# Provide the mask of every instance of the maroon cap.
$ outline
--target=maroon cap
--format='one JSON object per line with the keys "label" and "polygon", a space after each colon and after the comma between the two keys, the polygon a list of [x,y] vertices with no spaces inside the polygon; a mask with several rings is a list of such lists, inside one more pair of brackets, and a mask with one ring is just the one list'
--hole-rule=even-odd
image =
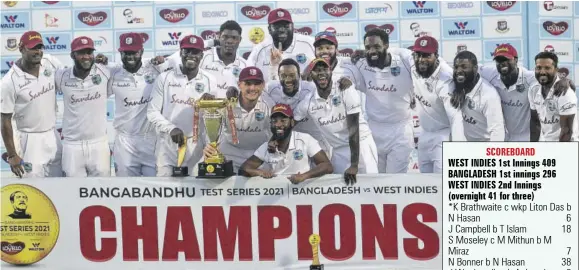
{"label": "maroon cap", "polygon": [[423,36],[416,39],[416,40],[413,47],[413,51],[416,52],[429,53],[427,54],[437,53],[438,51],[438,42],[434,37],[428,36]]}
{"label": "maroon cap", "polygon": [[326,40],[332,43],[337,47],[338,46],[338,42],[336,37],[334,33],[326,31],[322,32],[321,32],[316,35],[314,43],[314,47],[317,47],[319,43],[319,41]]}
{"label": "maroon cap", "polygon": [[73,52],[85,49],[90,49],[95,50],[93,40],[90,38],[85,36],[81,36],[74,39],[71,43],[71,51]]}
{"label": "maroon cap", "polygon": [[143,49],[143,45],[144,41],[142,35],[138,33],[131,32],[129,33],[123,33],[120,37],[120,45],[118,50],[119,52],[132,51],[139,51]]}
{"label": "maroon cap", "polygon": [[272,24],[277,22],[280,21],[286,21],[292,23],[293,23],[290,12],[286,10],[281,8],[276,8],[278,9],[271,10],[269,14],[268,15],[268,24]]}
{"label": "maroon cap", "polygon": [[288,117],[292,117],[294,116],[293,111],[289,105],[279,103],[281,104],[276,104],[272,109],[271,114],[272,116],[277,113],[283,114],[284,115]]}
{"label": "maroon cap", "polygon": [[29,49],[33,48],[39,44],[43,44],[43,42],[41,34],[35,31],[28,31],[23,34],[20,39],[20,46],[24,46]]}
{"label": "maroon cap", "polygon": [[508,59],[513,59],[518,57],[518,55],[517,51],[512,45],[508,44],[500,44],[495,50],[493,54],[493,59],[495,59],[498,57],[504,57]]}
{"label": "maroon cap", "polygon": [[319,63],[322,63],[328,67],[332,67],[331,66],[325,59],[321,58],[315,58],[315,59],[311,61],[307,68],[309,72],[310,71],[311,72],[315,66]]}
{"label": "maroon cap", "polygon": [[257,80],[263,82],[264,80],[263,74],[261,70],[258,68],[254,66],[249,66],[251,67],[246,67],[242,69],[239,75],[239,81]]}
{"label": "maroon cap", "polygon": [[181,49],[185,48],[196,49],[203,51],[205,47],[203,39],[201,37],[194,35],[188,35],[183,38],[180,42],[180,47]]}

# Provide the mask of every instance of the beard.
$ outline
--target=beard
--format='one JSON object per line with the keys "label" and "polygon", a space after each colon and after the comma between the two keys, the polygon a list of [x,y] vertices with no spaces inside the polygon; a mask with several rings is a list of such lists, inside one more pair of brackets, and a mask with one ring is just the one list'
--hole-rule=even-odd
{"label": "beard", "polygon": [[292,128],[293,127],[289,126],[286,128],[281,130],[275,127],[271,127],[271,131],[275,140],[280,141],[285,139],[291,135]]}
{"label": "beard", "polygon": [[324,79],[328,80],[326,85],[322,87],[319,82],[319,77],[318,79],[314,79],[313,81],[317,88],[318,89],[327,89],[331,88],[332,82],[332,76],[331,74],[328,76],[324,76]]}
{"label": "beard", "polygon": [[[373,59],[373,57],[369,55],[366,55],[366,59],[368,63],[371,67],[376,67],[380,65],[380,63],[384,62],[386,59],[386,50],[383,50],[377,54],[377,59]],[[375,56],[374,54],[373,56]]]}
{"label": "beard", "polygon": [[272,36],[272,40],[275,42],[273,43],[277,48],[277,44],[278,46],[279,42],[282,42],[282,44],[291,43],[293,39],[293,31],[287,31],[287,36],[282,40],[281,41],[278,35],[279,34],[273,35]]}
{"label": "beard", "polygon": [[547,74],[536,74],[535,76],[537,80],[539,83],[540,84],[544,86],[550,85],[555,79],[555,75],[553,74],[545,73]]}
{"label": "beard", "polygon": [[79,70],[90,70],[92,67],[94,63],[94,58],[93,60],[85,61],[75,61],[75,67]]}
{"label": "beard", "polygon": [[[436,64],[425,64],[415,63],[416,68],[416,72],[422,77],[424,78],[428,78],[434,73]],[[421,66],[425,66],[424,65],[426,66],[425,69],[422,69]]]}
{"label": "beard", "polygon": [[464,73],[464,75],[457,75],[456,72],[453,76],[453,81],[457,90],[461,90],[470,89],[475,85],[477,81],[474,73]]}
{"label": "beard", "polygon": [[141,58],[133,57],[135,58],[128,58],[126,57],[122,59],[122,62],[125,67],[132,69],[140,66],[141,64]]}

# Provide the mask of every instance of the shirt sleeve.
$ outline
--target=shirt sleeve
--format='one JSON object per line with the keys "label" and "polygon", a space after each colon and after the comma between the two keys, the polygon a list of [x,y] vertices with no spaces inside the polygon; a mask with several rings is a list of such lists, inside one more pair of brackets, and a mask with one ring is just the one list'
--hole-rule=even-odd
{"label": "shirt sleeve", "polygon": [[306,150],[308,157],[312,157],[322,150],[322,149],[317,140],[315,139],[310,135],[306,133],[303,133],[306,144],[307,149]]}
{"label": "shirt sleeve", "polygon": [[356,69],[355,67],[356,76],[360,77],[359,78],[357,81],[356,89],[364,93],[367,91],[365,79],[362,72],[363,66],[363,65],[360,60],[359,62],[355,65]]}
{"label": "shirt sleeve", "polygon": [[466,141],[466,136],[465,138],[464,133],[463,122],[461,116],[462,115],[460,110],[452,106],[450,93],[452,92],[450,89],[451,85],[450,82],[445,82],[442,88],[438,93],[438,97],[443,103],[444,108],[451,127],[452,141]]}
{"label": "shirt sleeve", "polygon": [[169,133],[173,129],[177,127],[165,118],[162,114],[163,105],[164,101],[164,88],[163,86],[166,79],[167,79],[168,73],[162,73],[157,79],[153,88],[151,95],[151,100],[148,106],[147,111],[147,117],[151,123],[155,126],[156,130],[161,133]]}
{"label": "shirt sleeve", "polygon": [[528,95],[529,102],[530,106],[530,110],[535,110],[537,109],[535,105],[534,100],[535,91],[539,86],[535,84],[529,88]]}
{"label": "shirt sleeve", "polygon": [[11,73],[8,74],[2,78],[1,87],[2,85],[1,94],[1,113],[7,114],[11,114],[14,113],[15,102],[16,96],[16,92],[11,77]]}
{"label": "shirt sleeve", "polygon": [[55,84],[55,88],[57,97],[59,94],[62,95],[62,89],[61,84],[64,72],[65,72],[65,69],[57,69],[55,73],[55,78],[54,76]]}
{"label": "shirt sleeve", "polygon": [[247,62],[247,66],[255,66],[257,62],[259,54],[259,53],[261,50],[262,46],[258,46],[260,45],[253,47],[250,54],[247,59],[246,64]]}
{"label": "shirt sleeve", "polygon": [[265,161],[265,157],[267,153],[268,143],[269,142],[265,142],[255,151],[253,155],[255,156],[262,161]]}
{"label": "shirt sleeve", "polygon": [[570,88],[568,88],[566,93],[565,94],[565,95],[559,97],[557,101],[558,105],[558,109],[559,115],[575,115],[577,111],[577,98],[574,91]]}
{"label": "shirt sleeve", "polygon": [[[504,121],[501,102],[499,95],[496,91],[488,91],[490,94],[486,101],[482,111],[486,118],[487,122],[487,128],[490,135],[490,141],[504,141],[505,137],[505,132]],[[488,90],[494,90],[493,88]]]}
{"label": "shirt sleeve", "polygon": [[310,94],[307,96],[302,100],[298,103],[294,111],[294,121],[299,122],[306,118],[307,118],[308,114],[309,108],[310,99],[312,98],[312,94]]}
{"label": "shirt sleeve", "polygon": [[357,91],[351,86],[351,87],[345,90],[343,96],[343,100],[345,104],[346,108],[346,114],[349,115],[359,113],[361,113],[361,98]]}

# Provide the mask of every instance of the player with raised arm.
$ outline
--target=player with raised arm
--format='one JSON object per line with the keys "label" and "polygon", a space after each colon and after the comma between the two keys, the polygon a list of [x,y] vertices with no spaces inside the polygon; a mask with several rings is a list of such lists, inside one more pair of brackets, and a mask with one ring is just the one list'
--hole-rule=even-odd
{"label": "player with raised arm", "polygon": [[74,62],[74,67],[58,70],[55,77],[57,90],[63,93],[64,106],[62,132],[63,139],[62,162],[63,171],[67,177],[87,177],[110,176],[110,150],[107,135],[106,105],[107,101],[107,88],[110,75],[109,69],[99,64],[95,64],[94,53],[95,49],[93,40],[85,35],[72,40],[70,55]]}
{"label": "player with raised arm", "polygon": [[574,91],[567,90],[564,95],[556,96],[555,93],[554,84],[560,80],[558,73],[558,56],[551,52],[541,52],[535,56],[535,74],[538,84],[533,85],[529,91],[529,97],[531,113],[531,141],[538,141],[541,134],[544,141],[579,141],[579,122],[576,115],[577,111],[577,97]]}
{"label": "player with raised arm", "polygon": [[476,57],[471,51],[461,51],[456,56],[454,60],[453,83],[451,87],[452,93],[451,102],[453,107],[461,110],[463,121],[464,134],[467,141],[504,141],[505,137],[505,129],[500,97],[496,90],[487,82],[482,78],[478,72],[478,62]]}
{"label": "player with raised arm", "polygon": [[[61,145],[60,138],[55,130],[56,116],[55,66],[43,57],[44,44],[41,34],[34,31],[29,31],[24,33],[20,39],[19,48],[21,56],[2,79],[1,96],[1,128],[2,139],[7,150],[6,159],[10,166],[12,172],[19,177],[58,177],[62,175],[61,160]],[[24,163],[32,165],[26,171],[24,167]]]}
{"label": "player with raised arm", "polygon": [[330,64],[323,59],[317,58],[310,63],[311,76],[317,88],[315,92],[310,94],[309,97],[300,102],[294,118],[298,121],[305,117],[311,118],[316,124],[332,148],[332,163],[335,172],[340,173],[344,172],[346,183],[351,184],[356,183],[356,176],[358,172],[366,174],[378,173],[377,162],[377,149],[371,132],[366,121],[361,115],[361,100],[359,94],[353,86],[343,91],[338,88],[338,83],[332,81],[332,74]]}
{"label": "player with raised arm", "polygon": [[[271,113],[270,128],[273,135],[270,143],[265,142],[256,150],[254,154],[242,164],[238,174],[249,177],[260,176],[264,178],[271,178],[277,175],[286,174],[288,178],[293,184],[297,184],[311,178],[319,177],[333,172],[333,167],[325,153],[315,139],[309,134],[293,131],[295,124],[293,117],[293,111],[289,105],[285,104],[277,104],[272,109]],[[309,166],[313,159],[314,167]],[[264,168],[258,169],[265,163]]]}
{"label": "player with raised arm", "polygon": [[123,33],[119,39],[120,45],[118,49],[121,55],[121,60],[123,65],[112,69],[108,87],[108,94],[115,96],[115,117],[113,125],[116,131],[116,135],[113,149],[115,172],[115,176],[156,176],[155,164],[156,160],[155,154],[156,134],[151,123],[147,118],[147,108],[151,98],[151,93],[155,80],[160,73],[153,64],[142,62],[143,46],[143,41],[139,33]]}
{"label": "player with raised arm", "polygon": [[[220,46],[213,46],[206,50],[200,64],[200,68],[219,79],[217,86],[221,91],[225,91],[229,86],[237,86],[238,77],[242,69],[248,66],[247,62],[242,56],[237,54],[238,47],[242,39],[242,27],[235,21],[229,20],[220,25],[219,38],[215,40],[203,41],[208,44],[210,42]],[[181,63],[181,58],[179,50],[167,58],[167,64],[162,64],[163,68],[177,68]]]}
{"label": "player with raised arm", "polygon": [[[147,118],[155,127],[158,133],[157,142],[157,176],[171,176],[173,167],[177,165],[177,149],[186,143],[187,147],[184,162],[185,166],[192,168],[201,160],[203,149],[203,143],[199,142],[193,143],[193,121],[195,101],[199,99],[211,99],[220,92],[217,86],[216,79],[207,72],[201,69],[199,65],[203,57],[204,44],[200,36],[190,35],[183,38],[180,42],[182,64],[177,68],[171,69],[160,74],[156,79],[147,111]],[[199,138],[204,138],[204,134],[199,134]],[[203,132],[204,128],[199,130]]]}
{"label": "player with raised arm", "polygon": [[417,39],[413,47],[414,53],[414,64],[412,68],[412,72],[415,94],[417,101],[418,113],[423,131],[419,136],[418,145],[418,163],[420,172],[425,173],[442,173],[442,142],[451,140],[455,141],[464,140],[464,133],[462,129],[462,120],[460,111],[450,105],[450,88],[453,78],[453,70],[444,62],[438,60],[438,51],[439,45],[437,40],[433,37],[428,36],[424,36]]}
{"label": "player with raised arm", "polygon": [[[284,59],[289,58],[295,59],[300,66],[300,70],[304,70],[310,60],[315,58],[315,51],[313,45],[314,39],[294,32],[294,27],[292,18],[290,12],[282,8],[278,8],[270,11],[268,15],[268,29],[271,37],[264,40],[253,48],[248,58],[248,65],[257,67],[262,70],[263,74],[270,75],[265,77],[267,83],[271,78],[271,76],[275,76],[275,72],[277,69],[275,65],[279,63]],[[277,62],[272,63],[272,60]]]}
{"label": "player with raised arm", "polygon": [[[218,143],[218,147],[221,153],[229,160],[233,161],[234,171],[237,172],[243,162],[253,155],[260,145],[267,141],[271,137],[269,125],[270,106],[263,102],[261,97],[264,87],[264,77],[261,71],[255,67],[246,67],[240,72],[238,85],[241,90],[238,100],[233,109],[236,130],[232,131],[227,123],[223,125],[227,126],[223,130]],[[204,157],[210,157],[218,153],[212,145],[209,144],[204,147]],[[234,136],[235,136],[239,143],[234,143]]]}
{"label": "player with raised arm", "polygon": [[390,53],[388,34],[379,28],[370,29],[364,36],[365,52],[366,57],[358,61],[356,65],[362,76],[363,82],[358,90],[363,91],[366,95],[366,114],[368,118],[368,124],[374,137],[378,151],[378,169],[380,173],[407,173],[410,155],[414,147],[413,123],[412,118],[413,84],[410,66],[405,59],[398,54]]}

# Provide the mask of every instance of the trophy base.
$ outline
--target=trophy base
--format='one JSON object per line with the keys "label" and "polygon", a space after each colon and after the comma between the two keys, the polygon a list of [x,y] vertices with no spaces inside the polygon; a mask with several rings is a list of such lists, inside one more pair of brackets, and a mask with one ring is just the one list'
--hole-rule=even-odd
{"label": "trophy base", "polygon": [[184,177],[189,176],[188,167],[173,167],[172,176],[173,177]]}
{"label": "trophy base", "polygon": [[231,176],[235,175],[234,170],[233,164],[231,160],[229,160],[222,163],[216,163],[202,162],[198,164],[198,174],[197,178],[209,178],[218,179],[227,178]]}
{"label": "trophy base", "polygon": [[324,269],[324,265],[310,265],[310,268],[308,269],[313,270],[322,270]]}

